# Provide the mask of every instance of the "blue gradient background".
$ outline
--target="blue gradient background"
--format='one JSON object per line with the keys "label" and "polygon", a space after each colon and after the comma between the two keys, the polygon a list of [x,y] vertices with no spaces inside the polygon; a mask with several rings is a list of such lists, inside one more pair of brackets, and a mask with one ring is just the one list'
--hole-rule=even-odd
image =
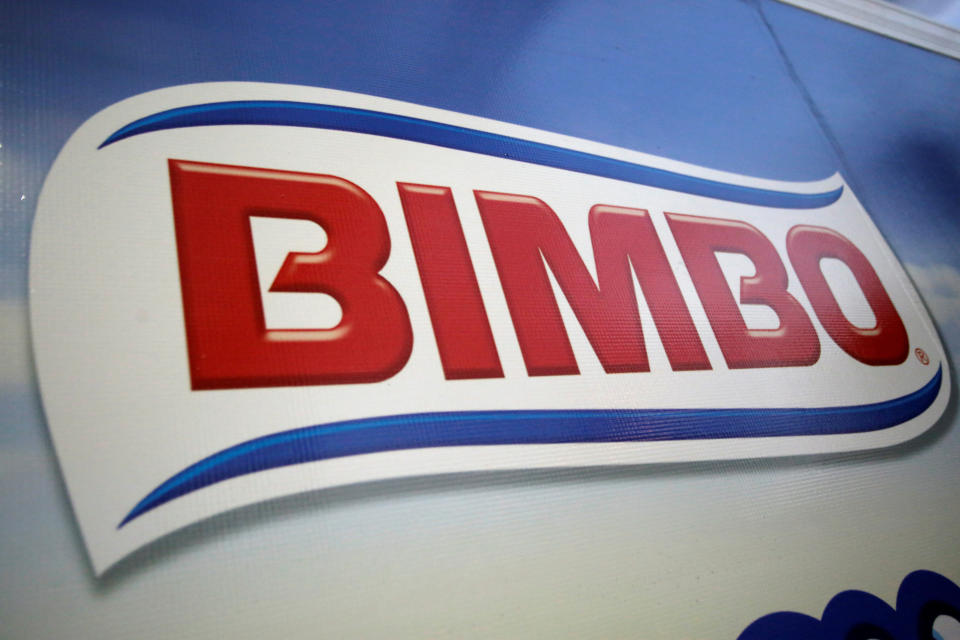
{"label": "blue gradient background", "polygon": [[734,637],[756,617],[781,608],[817,615],[832,594],[854,586],[890,599],[904,574],[927,567],[960,582],[960,554],[957,549],[960,442],[953,405],[932,433],[892,451],[784,461],[740,461],[636,468],[471,475],[368,484],[280,500],[215,518],[150,546],[96,581],[87,564],[48,438],[29,354],[26,307],[29,230],[44,174],[71,133],[96,111],[132,95],[169,85],[224,80],[280,82],[350,90],[458,111],[604,142],[718,169],[767,178],[813,181],[840,170],[918,284],[955,362],[960,349],[960,62],[771,1],[684,0],[654,4],[547,2],[329,3],[11,3],[0,22],[0,531],[0,638],[204,637],[220,633],[240,637],[543,637]]}

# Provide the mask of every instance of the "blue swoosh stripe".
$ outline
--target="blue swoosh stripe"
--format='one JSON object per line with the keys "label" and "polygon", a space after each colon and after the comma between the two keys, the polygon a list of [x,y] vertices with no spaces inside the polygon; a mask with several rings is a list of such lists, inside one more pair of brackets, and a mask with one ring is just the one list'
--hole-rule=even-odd
{"label": "blue swoosh stripe", "polygon": [[399,139],[567,170],[705,197],[746,204],[789,209],[810,209],[828,206],[841,197],[843,186],[827,192],[807,194],[756,188],[705,179],[570,149],[503,135],[416,118],[369,110],[332,105],[285,101],[230,101],[182,107],[164,111],[132,122],[113,133],[100,145],[101,149],[118,141],[148,132],[187,127],[221,125],[260,125],[293,126],[347,131]]}
{"label": "blue swoosh stripe", "polygon": [[386,416],[305,427],[265,436],[225,449],[178,472],[146,496],[124,518],[117,528],[171,500],[231,478],[285,466],[360,454],[419,448],[486,445],[621,442],[838,434],[868,432],[896,426],[923,413],[936,399],[942,383],[942,367],[921,389],[893,400],[865,405],[818,408],[736,409],[538,410],[445,412]]}

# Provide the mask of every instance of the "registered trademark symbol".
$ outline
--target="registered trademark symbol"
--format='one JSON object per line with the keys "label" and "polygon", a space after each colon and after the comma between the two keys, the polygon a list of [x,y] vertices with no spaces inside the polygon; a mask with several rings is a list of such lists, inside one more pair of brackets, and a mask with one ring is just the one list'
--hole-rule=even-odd
{"label": "registered trademark symbol", "polygon": [[929,365],[930,359],[928,355],[924,350],[920,348],[915,348],[915,354],[918,360],[924,365]]}

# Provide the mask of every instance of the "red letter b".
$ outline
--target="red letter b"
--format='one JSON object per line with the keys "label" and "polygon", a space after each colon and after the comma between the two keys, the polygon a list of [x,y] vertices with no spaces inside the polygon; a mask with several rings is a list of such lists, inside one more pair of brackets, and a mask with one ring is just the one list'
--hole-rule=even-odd
{"label": "red letter b", "polygon": [[[368,193],[346,180],[330,176],[170,160],[169,164],[192,388],[201,389],[305,385],[379,381],[394,375],[405,365],[412,347],[412,333],[406,307],[396,290],[378,274],[389,256],[390,242],[383,214]],[[309,220],[322,226],[328,237],[327,247],[317,253],[289,253],[274,281],[270,291],[327,293],[341,305],[342,321],[332,329],[270,330],[265,325],[249,220],[251,216]]]}

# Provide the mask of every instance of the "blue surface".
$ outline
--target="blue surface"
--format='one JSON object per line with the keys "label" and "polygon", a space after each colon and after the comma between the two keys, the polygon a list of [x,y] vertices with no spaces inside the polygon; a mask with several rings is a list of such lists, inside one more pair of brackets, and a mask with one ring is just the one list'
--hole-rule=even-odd
{"label": "blue surface", "polygon": [[249,100],[199,104],[181,107],[150,115],[128,124],[111,134],[98,148],[103,148],[133,136],[176,128],[232,125],[286,126],[338,130],[399,139],[577,172],[679,192],[739,203],[771,207],[801,209],[826,207],[842,195],[843,187],[820,193],[800,193],[770,190],[720,182],[533,141],[433,121],[376,111],[332,105],[285,101],[259,101]]}
{"label": "blue surface", "polygon": [[[960,62],[768,0],[753,2],[679,0],[667,3],[618,3],[410,2],[389,6],[373,1],[333,4],[286,2],[269,4],[173,1],[132,6],[103,1],[79,3],[55,1],[10,3],[0,24],[3,126],[0,153],[0,202],[3,224],[0,247],[0,299],[25,296],[28,231],[44,174],[69,135],[93,113],[129,96],[162,87],[193,82],[241,80],[288,83],[358,91],[536,127],[751,176],[796,181],[817,180],[840,169],[902,257],[923,263],[949,250],[960,229],[960,117]],[[914,224],[920,212],[939,232],[918,236],[931,227]]]}
{"label": "blue surface", "polygon": [[[169,85],[216,80],[250,80],[291,83],[359,91],[547,129],[750,175],[797,180],[813,179],[834,173],[835,159],[805,109],[754,9],[746,3],[709,0],[681,0],[656,6],[651,3],[464,2],[344,3],[277,2],[269,4],[177,1],[118,7],[113,2],[68,2],[18,3],[0,29],[6,49],[5,77],[16,107],[18,88],[29,91],[31,111],[41,104],[80,115],[61,138],[99,109],[131,95]],[[25,21],[46,26],[43,37],[18,25]]]}
{"label": "blue surface", "polygon": [[840,153],[841,171],[901,260],[923,265],[939,262],[960,268],[960,251],[956,250],[960,231],[960,62],[922,49],[769,0],[764,0],[761,6],[798,77]]}
{"label": "blue surface", "polygon": [[0,247],[0,299],[25,296],[29,228],[43,176],[69,135],[94,113],[129,96],[163,87],[194,82],[243,80],[306,85],[356,91],[531,126],[746,175],[793,181],[817,180],[838,170],[838,160],[803,101],[753,4],[710,0],[677,0],[667,3],[454,2],[244,3],[174,1],[131,5],[100,1],[82,2],[9,2],[0,25],[3,123],[0,175],[4,226]]}
{"label": "blue surface", "polygon": [[888,401],[865,405],[820,408],[566,410],[504,411],[473,411],[395,415],[317,425],[268,435],[225,449],[175,474],[133,507],[118,527],[176,498],[231,478],[285,466],[353,455],[405,449],[458,446],[646,441],[841,434],[873,431],[901,424],[924,412],[936,398],[943,378],[940,368],[930,381],[917,391]]}

